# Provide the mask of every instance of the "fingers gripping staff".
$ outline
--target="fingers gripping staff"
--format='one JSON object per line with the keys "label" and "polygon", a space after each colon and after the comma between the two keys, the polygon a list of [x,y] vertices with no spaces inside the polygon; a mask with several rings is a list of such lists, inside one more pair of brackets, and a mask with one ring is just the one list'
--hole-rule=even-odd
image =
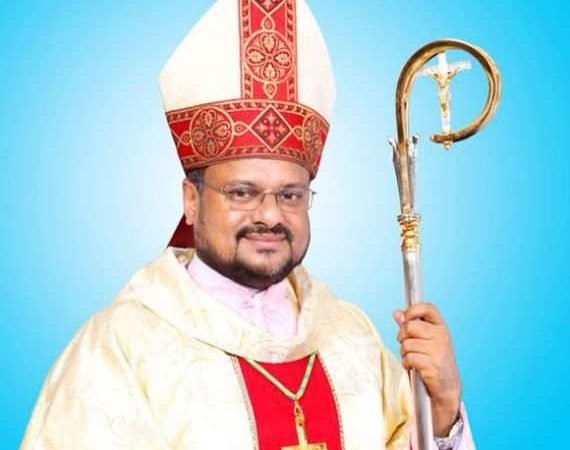
{"label": "fingers gripping staff", "polygon": [[394,316],[400,328],[397,338],[400,343],[400,350],[403,365],[406,369],[418,371],[430,397],[433,417],[433,429],[436,436],[443,437],[448,436],[451,429],[457,421],[457,414],[460,409],[461,399],[461,383],[455,359],[449,331],[440,313],[434,305],[427,303],[419,303],[408,308],[405,312],[399,311],[395,312]]}

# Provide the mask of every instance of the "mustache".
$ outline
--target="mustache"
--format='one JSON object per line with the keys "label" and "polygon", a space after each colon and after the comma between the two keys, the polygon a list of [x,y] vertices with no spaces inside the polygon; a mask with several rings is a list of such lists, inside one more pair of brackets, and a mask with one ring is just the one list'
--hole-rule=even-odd
{"label": "mustache", "polygon": [[293,233],[285,226],[281,224],[278,224],[270,228],[266,226],[261,224],[255,225],[250,225],[242,227],[237,233],[236,237],[238,241],[246,236],[246,235],[254,233],[257,234],[271,234],[280,235],[284,237],[287,241],[291,242],[293,238]]}

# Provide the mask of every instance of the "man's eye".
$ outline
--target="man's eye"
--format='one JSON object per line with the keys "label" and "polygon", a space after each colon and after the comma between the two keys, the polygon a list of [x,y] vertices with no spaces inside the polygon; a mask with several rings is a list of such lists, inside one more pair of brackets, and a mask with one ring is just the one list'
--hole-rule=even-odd
{"label": "man's eye", "polygon": [[257,191],[253,189],[242,187],[238,187],[234,188],[230,188],[226,190],[228,197],[232,200],[240,201],[249,200],[253,198],[257,195]]}
{"label": "man's eye", "polygon": [[303,199],[305,192],[302,190],[284,190],[279,193],[280,198],[284,201],[289,202],[295,202]]}

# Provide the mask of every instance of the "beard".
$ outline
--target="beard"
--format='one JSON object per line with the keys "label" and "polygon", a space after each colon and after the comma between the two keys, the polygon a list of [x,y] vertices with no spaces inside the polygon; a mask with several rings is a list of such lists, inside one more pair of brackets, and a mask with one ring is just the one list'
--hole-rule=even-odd
{"label": "beard", "polygon": [[[300,257],[294,258],[291,244],[294,238],[293,233],[286,227],[279,223],[270,229],[264,225],[252,225],[242,227],[236,234],[236,246],[232,254],[224,255],[211,245],[205,233],[197,232],[195,236],[195,252],[201,260],[217,272],[239,284],[259,290],[263,290],[285,279],[294,268],[303,260],[308,248],[308,243]],[[269,261],[265,264],[255,264],[240,254],[240,241],[250,233],[263,234],[268,233],[278,236],[283,237],[288,245],[289,250],[288,255],[280,261],[271,262]],[[269,260],[273,251],[259,251],[260,255],[265,253]]]}

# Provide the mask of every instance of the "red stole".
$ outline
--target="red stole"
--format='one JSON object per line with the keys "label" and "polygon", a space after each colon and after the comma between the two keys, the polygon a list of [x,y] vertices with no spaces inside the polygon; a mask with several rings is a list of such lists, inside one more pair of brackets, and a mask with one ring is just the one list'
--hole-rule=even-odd
{"label": "red stole", "polygon": [[[282,393],[268,380],[242,358],[238,358],[253,411],[257,432],[259,450],[280,450],[285,446],[298,445],[293,409],[294,403]],[[299,403],[303,409],[306,421],[306,435],[309,443],[326,443],[328,450],[341,450],[341,433],[336,405],[331,386],[319,358],[317,357],[305,392]],[[308,357],[299,360],[285,363],[261,363],[262,366],[292,392],[296,392],[300,386],[308,361]]]}

